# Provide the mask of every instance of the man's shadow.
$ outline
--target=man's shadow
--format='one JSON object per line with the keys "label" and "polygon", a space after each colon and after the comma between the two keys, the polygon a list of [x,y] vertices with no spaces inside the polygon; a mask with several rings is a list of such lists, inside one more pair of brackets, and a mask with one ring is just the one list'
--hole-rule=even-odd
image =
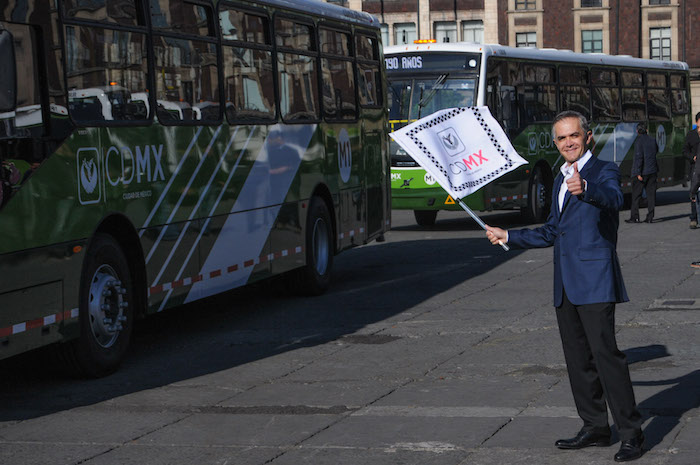
{"label": "man's shadow", "polygon": [[[650,381],[634,381],[633,386],[669,386],[668,388],[656,393],[640,402],[637,406],[645,420],[650,420],[644,429],[645,441],[645,449],[649,450],[662,442],[664,438],[676,428],[685,412],[700,407],[700,370],[694,370],[684,375],[664,380]],[[624,351],[628,359],[628,364],[642,363],[671,356],[664,345],[652,345],[641,347],[631,348]]]}

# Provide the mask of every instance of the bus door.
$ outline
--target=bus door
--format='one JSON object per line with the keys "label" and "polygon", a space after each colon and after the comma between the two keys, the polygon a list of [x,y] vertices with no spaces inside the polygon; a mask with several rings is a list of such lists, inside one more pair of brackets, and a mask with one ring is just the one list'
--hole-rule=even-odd
{"label": "bus door", "polygon": [[[23,239],[33,237],[41,228],[36,218],[47,212],[36,212],[32,194],[20,197],[16,195],[46,155],[42,140],[45,134],[43,122],[46,105],[42,105],[41,81],[39,59],[41,49],[36,28],[30,25],[0,22],[0,212],[0,234],[6,247],[22,249]],[[61,281],[56,279],[56,271],[49,251],[16,251],[3,256],[0,263],[0,343],[4,349],[2,356],[22,352],[36,346],[34,328],[42,327],[40,339],[45,343],[61,340],[61,332],[50,330],[49,325],[61,322],[63,313],[63,286]]]}
{"label": "bus door", "polygon": [[369,239],[384,231],[384,219],[390,216],[389,206],[387,200],[389,183],[388,179],[390,167],[388,165],[385,151],[386,139],[383,129],[384,121],[379,109],[375,118],[362,118],[361,127],[361,141],[360,145],[362,154],[364,175],[364,195],[367,200],[366,221],[366,235],[360,235]]}

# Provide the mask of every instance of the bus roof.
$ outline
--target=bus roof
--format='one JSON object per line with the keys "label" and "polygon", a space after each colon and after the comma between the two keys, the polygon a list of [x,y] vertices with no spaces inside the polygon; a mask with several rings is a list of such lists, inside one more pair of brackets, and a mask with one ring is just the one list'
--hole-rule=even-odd
{"label": "bus roof", "polygon": [[262,0],[255,3],[263,4],[288,10],[294,10],[300,14],[308,15],[309,13],[327,18],[336,19],[343,22],[347,22],[376,28],[379,28],[380,24],[377,18],[365,12],[351,10],[334,4],[322,2],[318,0]]}
{"label": "bus roof", "polygon": [[636,58],[625,55],[610,55],[599,53],[579,53],[568,50],[528,48],[518,48],[492,44],[479,44],[463,42],[454,43],[443,43],[421,44],[390,46],[384,48],[385,56],[394,54],[413,53],[424,53],[429,51],[446,52],[459,52],[483,54],[484,57],[494,56],[507,57],[522,59],[541,60],[556,62],[568,62],[585,64],[639,67],[654,69],[689,70],[687,63],[678,61],[665,61]]}

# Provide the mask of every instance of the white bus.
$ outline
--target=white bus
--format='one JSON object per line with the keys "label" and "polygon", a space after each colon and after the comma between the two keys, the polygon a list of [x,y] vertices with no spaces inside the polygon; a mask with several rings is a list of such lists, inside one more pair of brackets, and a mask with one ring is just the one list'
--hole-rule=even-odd
{"label": "white bus", "polygon": [[[578,110],[591,121],[595,144],[593,154],[599,158],[617,163],[621,168],[623,193],[631,190],[630,171],[637,123],[647,123],[649,134],[656,137],[659,147],[659,187],[670,186],[684,181],[686,166],[681,153],[685,135],[691,126],[688,65],[682,62],[651,60],[601,54],[584,54],[561,50],[522,48],[464,43],[446,43],[394,46],[384,48],[390,103],[390,123],[393,130],[443,108],[487,105],[508,135],[516,149],[529,163],[489,184],[465,199],[472,209],[483,210],[520,208],[531,221],[544,221],[549,211],[552,183],[561,160],[551,137],[551,121],[562,110]],[[392,209],[414,209],[417,222],[423,225],[433,224],[438,211],[460,208],[395,142],[391,141],[392,185]]]}

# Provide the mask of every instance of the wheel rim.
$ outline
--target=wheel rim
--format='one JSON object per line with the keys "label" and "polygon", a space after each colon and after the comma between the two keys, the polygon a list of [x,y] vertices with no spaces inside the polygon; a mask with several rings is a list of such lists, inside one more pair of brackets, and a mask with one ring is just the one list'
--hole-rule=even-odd
{"label": "wheel rim", "polygon": [[103,263],[95,272],[90,282],[88,309],[92,334],[97,344],[104,348],[109,348],[115,344],[126,320],[125,312],[129,304],[123,299],[127,291],[122,285],[117,272],[110,266]]}
{"label": "wheel rim", "polygon": [[312,249],[314,264],[314,268],[319,275],[323,275],[326,273],[328,266],[330,245],[327,225],[321,218],[317,218],[313,225],[312,236]]}

